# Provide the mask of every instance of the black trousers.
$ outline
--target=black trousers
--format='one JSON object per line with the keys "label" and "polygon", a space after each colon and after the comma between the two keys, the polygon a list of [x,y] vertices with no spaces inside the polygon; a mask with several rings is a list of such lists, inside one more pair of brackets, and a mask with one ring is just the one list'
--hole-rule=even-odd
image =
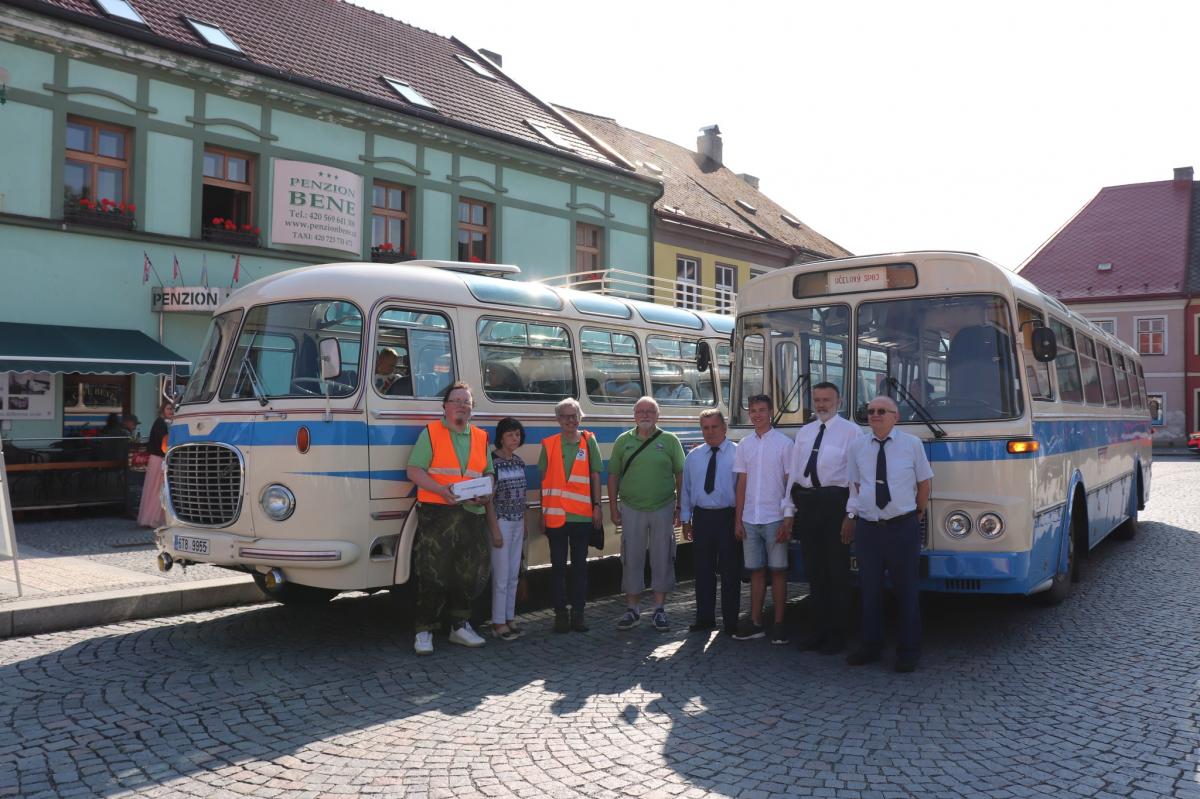
{"label": "black trousers", "polygon": [[890,576],[898,610],[897,655],[903,657],[916,657],[920,656],[922,631],[918,590],[921,535],[919,522],[915,514],[909,514],[890,524],[877,524],[861,519],[857,520],[855,538],[863,605],[862,626],[862,645],[864,649],[881,650],[884,642],[883,603],[885,572]]}
{"label": "black trousers", "polygon": [[742,543],[734,536],[735,508],[707,509],[696,507],[693,511],[693,548],[697,610],[696,621],[703,624],[716,624],[716,597],[717,575],[720,574],[723,624],[727,627],[736,626],[740,614],[741,576],[743,565]]}
{"label": "black trousers", "polygon": [[841,530],[848,494],[848,488],[831,487],[809,490],[794,486],[792,495],[796,510],[793,537],[799,539],[804,568],[810,586],[811,622],[811,636],[834,641],[845,641],[850,623],[850,573],[849,546],[841,542]]}
{"label": "black trousers", "polygon": [[566,610],[568,602],[566,582],[568,550],[570,555],[570,576],[571,580],[570,605],[577,613],[584,610],[587,592],[587,559],[589,542],[592,526],[590,522],[565,522],[561,528],[547,528],[547,537],[549,541],[552,567],[551,580],[553,602],[556,610]]}

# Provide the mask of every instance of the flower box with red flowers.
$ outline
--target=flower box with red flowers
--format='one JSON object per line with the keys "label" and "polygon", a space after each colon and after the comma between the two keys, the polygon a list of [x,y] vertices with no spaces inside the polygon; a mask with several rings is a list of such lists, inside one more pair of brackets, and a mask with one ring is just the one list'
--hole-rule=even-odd
{"label": "flower box with red flowers", "polygon": [[237,224],[235,221],[218,217],[214,217],[203,227],[202,236],[204,240],[216,243],[255,248],[260,246],[261,228],[248,224]]}
{"label": "flower box with red flowers", "polygon": [[107,198],[95,201],[85,197],[68,202],[64,210],[64,221],[70,224],[84,225],[119,230],[132,230],[135,226],[136,205],[131,203],[117,202]]}
{"label": "flower box with red flowers", "polygon": [[407,253],[397,248],[390,242],[384,242],[382,245],[371,247],[371,261],[377,263],[396,263],[414,260],[418,257],[415,250],[412,250]]}

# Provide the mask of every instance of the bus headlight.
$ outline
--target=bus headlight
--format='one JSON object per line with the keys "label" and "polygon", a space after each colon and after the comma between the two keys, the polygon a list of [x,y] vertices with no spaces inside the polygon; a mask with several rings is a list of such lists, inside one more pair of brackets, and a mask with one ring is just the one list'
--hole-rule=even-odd
{"label": "bus headlight", "polygon": [[277,521],[285,520],[291,516],[295,508],[295,498],[293,493],[285,486],[278,484],[271,484],[263,491],[260,502],[265,513],[271,518]]}
{"label": "bus headlight", "polygon": [[994,539],[999,537],[1004,531],[1004,523],[1000,516],[994,513],[988,513],[983,514],[979,517],[978,526],[978,531],[981,536],[987,539]]}
{"label": "bus headlight", "polygon": [[947,534],[953,538],[958,539],[962,539],[970,533],[972,526],[971,517],[964,512],[960,511],[954,511],[947,516],[944,522],[944,528]]}

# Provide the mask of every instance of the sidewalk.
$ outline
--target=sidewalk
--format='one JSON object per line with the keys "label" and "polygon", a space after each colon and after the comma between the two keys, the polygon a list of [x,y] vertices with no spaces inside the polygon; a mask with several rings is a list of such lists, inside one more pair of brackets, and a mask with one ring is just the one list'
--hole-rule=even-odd
{"label": "sidewalk", "polygon": [[0,638],[28,635],[139,618],[146,618],[265,600],[249,576],[209,566],[176,568],[165,574],[157,570],[152,531],[138,527],[134,520],[113,516],[68,516],[54,520],[44,516],[15,522],[23,596],[17,597],[12,562],[0,562]]}

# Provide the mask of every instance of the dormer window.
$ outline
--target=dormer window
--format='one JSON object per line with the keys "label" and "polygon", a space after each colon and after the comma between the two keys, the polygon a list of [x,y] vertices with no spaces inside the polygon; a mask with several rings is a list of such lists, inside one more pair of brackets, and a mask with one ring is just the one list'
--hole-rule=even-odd
{"label": "dormer window", "polygon": [[780,214],[783,221],[792,226],[797,228],[801,227],[802,223],[797,219],[787,214]]}
{"label": "dormer window", "polygon": [[735,201],[737,205],[746,211],[753,214],[757,213],[756,207],[749,203],[745,201],[740,199],[736,199]]}
{"label": "dormer window", "polygon": [[124,21],[144,26],[146,26],[146,22],[131,4],[125,0],[95,0],[96,4],[107,16]]}
{"label": "dormer window", "polygon": [[432,110],[436,110],[435,106],[428,100],[422,96],[418,90],[407,82],[399,79],[385,76],[381,78],[399,95],[406,101],[411,104],[423,107]]}
{"label": "dormer window", "polygon": [[186,22],[190,25],[196,34],[208,45],[215,48],[241,54],[243,52],[236,42],[217,25],[200,21],[185,17]]}

